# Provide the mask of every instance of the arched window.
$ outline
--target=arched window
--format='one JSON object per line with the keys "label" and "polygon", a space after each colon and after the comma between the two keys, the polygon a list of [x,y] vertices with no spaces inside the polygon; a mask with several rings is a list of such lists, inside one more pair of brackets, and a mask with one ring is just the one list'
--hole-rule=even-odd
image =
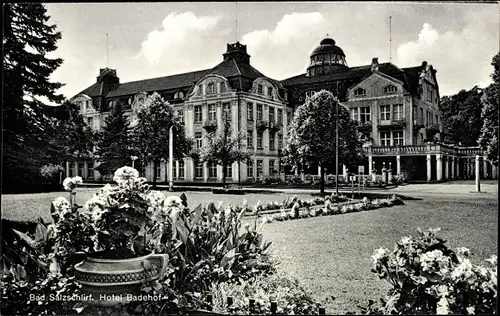
{"label": "arched window", "polygon": [[310,98],[314,96],[313,95],[317,92],[313,90],[309,90],[305,92],[305,94],[306,98]]}
{"label": "arched window", "polygon": [[209,82],[207,85],[207,94],[212,94],[216,93],[215,84],[213,82]]}
{"label": "arched window", "polygon": [[221,93],[225,93],[226,91],[226,84],[225,82],[221,82],[220,85],[220,91]]}
{"label": "arched window", "polygon": [[174,95],[174,99],[182,99],[184,98],[184,94],[183,91],[177,91]]}
{"label": "arched window", "polygon": [[362,89],[363,88],[359,88],[355,90],[354,93],[355,96],[365,96],[366,94],[366,90]]}

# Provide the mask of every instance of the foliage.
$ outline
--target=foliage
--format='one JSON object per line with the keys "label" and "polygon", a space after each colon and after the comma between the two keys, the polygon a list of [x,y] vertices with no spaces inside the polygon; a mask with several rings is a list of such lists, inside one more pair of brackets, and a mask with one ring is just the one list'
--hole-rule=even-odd
{"label": "foliage", "polygon": [[290,166],[310,165],[315,164],[321,166],[321,182],[320,189],[322,194],[324,191],[324,182],[325,174],[330,167],[335,166],[336,148],[336,139],[335,135],[336,131],[337,111],[338,109],[339,151],[339,162],[340,164],[358,160],[362,155],[362,147],[358,135],[356,126],[352,121],[349,110],[336,99],[330,91],[322,90],[312,97],[307,99],[305,104],[300,106],[297,110],[286,136],[286,146],[283,152],[283,163]]}
{"label": "foliage", "polygon": [[222,176],[223,186],[226,186],[227,168],[235,162],[247,161],[250,157],[249,153],[243,151],[240,147],[244,136],[238,133],[234,136],[234,131],[231,125],[230,114],[229,109],[224,109],[223,125],[222,128],[208,134],[206,138],[208,143],[201,149],[200,156],[200,161],[213,163],[222,166]]}
{"label": "foliage", "polygon": [[498,115],[499,107],[498,97],[499,93],[500,77],[500,53],[499,53],[493,57],[492,65],[494,66],[494,72],[492,75],[494,82],[485,89],[483,96],[481,100],[482,104],[481,120],[484,122],[481,130],[481,134],[478,142],[484,150],[486,150],[487,157],[494,165],[498,165],[498,123],[499,119]]}
{"label": "foliage", "polygon": [[462,90],[453,96],[446,96],[441,99],[440,105],[443,118],[443,140],[450,143],[461,144],[464,146],[478,146],[477,141],[479,138],[482,124],[481,117],[481,111],[482,107],[481,100],[483,93],[482,89],[475,86],[470,91]]}
{"label": "foliage", "polygon": [[169,156],[169,130],[172,126],[174,147],[173,145],[175,159],[180,159],[184,157],[191,151],[193,143],[192,140],[186,137],[184,127],[172,105],[165,101],[159,94],[155,92],[147,98],[145,104],[141,106],[137,113],[138,123],[134,128],[132,132],[132,145],[135,155],[140,159],[135,163],[142,163],[143,165],[148,162],[153,161],[154,166],[153,171],[153,186],[156,186],[156,166],[159,160]]}
{"label": "foliage", "polygon": [[[319,305],[313,299],[307,290],[299,284],[299,281],[281,273],[267,277],[259,276],[254,279],[238,284],[222,282],[224,283],[213,283],[210,290],[214,298],[213,311],[220,313],[228,313],[242,315],[255,314],[262,315],[271,314],[271,301],[277,302],[277,314],[299,315],[302,314],[311,315],[318,314]],[[228,307],[226,303],[228,297],[233,297],[233,304]],[[254,299],[255,303],[252,309],[249,305],[249,299]]]}
{"label": "foliage", "polygon": [[381,304],[377,305],[374,301],[370,301],[367,307],[362,308],[363,313],[377,314],[497,314],[497,282],[496,255],[489,259],[494,267],[490,268],[472,264],[468,258],[470,251],[466,248],[459,248],[455,251],[448,247],[445,240],[437,236],[439,229],[419,230],[416,238],[404,237],[395,246],[392,252],[384,248],[377,249],[372,257],[374,265],[372,271],[390,283],[392,287],[388,292],[386,298],[380,300]]}
{"label": "foliage", "polygon": [[105,124],[102,130],[98,135],[97,148],[95,154],[99,159],[100,164],[96,169],[103,175],[111,175],[114,171],[120,167],[127,165],[131,163],[131,155],[132,153],[130,148],[131,140],[131,132],[129,119],[125,113],[121,102],[117,102],[111,111],[110,115],[105,120]]}
{"label": "foliage", "polygon": [[62,64],[62,59],[57,58],[51,59],[47,55],[57,49],[56,43],[61,37],[61,33],[56,31],[56,26],[47,24],[49,18],[46,13],[46,9],[41,3],[11,3],[4,5],[3,62],[3,95],[2,102],[3,106],[2,117],[2,166],[3,192],[9,191],[14,192],[25,191],[30,189],[41,180],[40,169],[43,165],[51,162],[50,149],[50,140],[47,136],[47,131],[51,129],[51,120],[47,113],[43,100],[47,99],[52,102],[61,102],[64,97],[55,92],[62,84],[50,81],[50,75]]}

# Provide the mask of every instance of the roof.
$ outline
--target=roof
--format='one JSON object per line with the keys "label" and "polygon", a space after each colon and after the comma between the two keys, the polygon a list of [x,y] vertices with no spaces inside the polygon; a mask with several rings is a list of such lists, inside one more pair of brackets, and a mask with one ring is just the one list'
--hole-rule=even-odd
{"label": "roof", "polygon": [[[285,87],[290,86],[305,85],[314,83],[349,80],[350,81],[357,80],[360,82],[372,74],[371,65],[366,65],[362,66],[352,67],[345,70],[345,71],[322,75],[308,76],[305,73],[300,75],[285,79],[281,81]],[[403,82],[406,89],[413,93],[415,91],[418,84],[418,74],[422,67],[414,67],[401,69],[391,63],[381,63],[379,66],[379,71]]]}
{"label": "roof", "polygon": [[334,40],[330,38],[324,38],[320,43],[320,45],[315,48],[311,54],[311,57],[315,55],[326,53],[330,53],[343,56],[345,57],[343,50],[339,47],[334,44],[336,44]]}

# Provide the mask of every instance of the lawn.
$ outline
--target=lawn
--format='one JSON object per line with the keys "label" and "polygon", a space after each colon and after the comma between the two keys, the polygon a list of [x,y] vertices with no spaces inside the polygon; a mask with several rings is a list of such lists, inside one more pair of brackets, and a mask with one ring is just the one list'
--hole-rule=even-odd
{"label": "lawn", "polygon": [[[2,195],[2,218],[14,221],[27,222],[33,221],[41,217],[47,222],[51,222],[50,209],[50,205],[53,200],[60,196],[68,198],[68,192],[49,192],[51,193],[22,194]],[[242,205],[245,199],[250,206],[255,205],[257,201],[266,202],[282,201],[291,195],[279,193],[257,194],[235,195],[212,194],[211,192],[186,192],[187,200],[190,207],[196,206],[201,203],[205,205],[211,202],[216,203],[221,200],[225,205]],[[97,192],[98,188],[83,188],[77,190],[77,204],[82,204]],[[167,196],[173,195],[180,196],[183,192],[177,192],[171,193],[167,191],[161,191]],[[296,195],[301,199],[312,199],[312,195]]]}
{"label": "lawn", "polygon": [[273,241],[273,252],[282,262],[279,269],[299,278],[312,292],[318,300],[331,295],[337,299],[327,306],[327,314],[343,314],[349,311],[356,311],[356,306],[370,299],[378,300],[388,288],[385,280],[381,280],[374,274],[370,272],[372,265],[371,256],[376,248],[385,247],[392,249],[395,243],[406,235],[416,235],[416,228],[441,227],[440,235],[447,239],[452,247],[462,246],[471,249],[473,262],[487,264],[484,260],[497,253],[498,219],[498,200],[477,199],[460,201],[441,198],[434,198],[425,200],[405,201],[406,205],[348,214],[272,223],[263,227],[266,240]]}

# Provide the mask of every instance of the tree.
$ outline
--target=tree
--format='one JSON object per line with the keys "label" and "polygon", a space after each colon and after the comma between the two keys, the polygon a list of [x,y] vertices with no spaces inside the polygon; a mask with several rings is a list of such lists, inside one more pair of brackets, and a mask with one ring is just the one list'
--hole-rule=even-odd
{"label": "tree", "polygon": [[173,136],[174,159],[181,159],[190,153],[193,144],[192,140],[186,137],[183,124],[177,115],[172,105],[165,101],[156,91],[146,101],[137,113],[138,123],[133,129],[132,134],[133,134],[132,145],[134,154],[139,158],[139,163],[153,162],[153,186],[156,187],[157,169],[157,165],[160,159],[166,159],[169,155],[169,130],[172,126]]}
{"label": "tree", "polygon": [[46,8],[40,3],[11,3],[4,5],[3,69],[4,82],[3,89],[2,142],[3,146],[2,153],[4,189],[15,191],[24,190],[33,186],[40,178],[40,167],[51,161],[47,151],[49,142],[46,133],[50,128],[50,118],[44,110],[44,104],[43,99],[58,103],[63,102],[64,96],[55,93],[63,84],[49,81],[50,75],[62,64],[62,59],[58,58],[50,59],[47,54],[56,50],[56,43],[61,37],[61,33],[56,31],[56,26],[47,24],[49,18],[46,14]]}
{"label": "tree", "polygon": [[224,109],[222,124],[223,122],[222,128],[209,133],[207,137],[207,144],[202,149],[200,153],[200,160],[203,162],[208,162],[215,163],[222,166],[222,177],[223,187],[226,187],[227,167],[236,162],[248,161],[250,157],[250,153],[244,152],[240,149],[243,136],[238,132],[235,136],[231,126],[230,113],[230,109]]}
{"label": "tree", "polygon": [[483,124],[481,131],[481,135],[478,142],[482,148],[486,151],[487,157],[496,167],[498,164],[498,138],[499,128],[498,130],[499,118],[498,114],[499,108],[499,100],[500,68],[500,53],[499,53],[493,57],[492,64],[494,67],[494,71],[492,75],[492,78],[494,82],[487,87],[481,100],[482,104],[482,110],[481,117]]}
{"label": "tree", "polygon": [[349,110],[345,106],[341,105],[331,92],[322,90],[306,100],[305,104],[298,107],[295,115],[286,135],[286,145],[283,152],[283,162],[290,166],[317,164],[321,169],[320,191],[324,194],[324,178],[327,169],[335,168],[336,140],[336,132],[337,116],[336,111],[338,106],[339,154],[339,164],[345,164],[362,156],[362,145],[357,130],[356,124],[351,120],[351,116]]}
{"label": "tree", "polygon": [[481,98],[483,94],[483,90],[475,86],[470,91],[462,90],[455,95],[448,97],[443,97],[440,104],[443,117],[443,137],[445,141],[457,144],[461,143],[464,146],[478,146],[477,141],[480,135],[482,123],[481,118],[481,109],[482,111]]}
{"label": "tree", "polygon": [[124,111],[121,102],[117,102],[112,109],[110,114],[105,120],[105,125],[104,127],[98,136],[96,155],[98,157],[100,164],[96,169],[103,175],[112,175],[117,169],[126,165],[130,164],[132,152],[130,148],[131,134],[130,122]]}

